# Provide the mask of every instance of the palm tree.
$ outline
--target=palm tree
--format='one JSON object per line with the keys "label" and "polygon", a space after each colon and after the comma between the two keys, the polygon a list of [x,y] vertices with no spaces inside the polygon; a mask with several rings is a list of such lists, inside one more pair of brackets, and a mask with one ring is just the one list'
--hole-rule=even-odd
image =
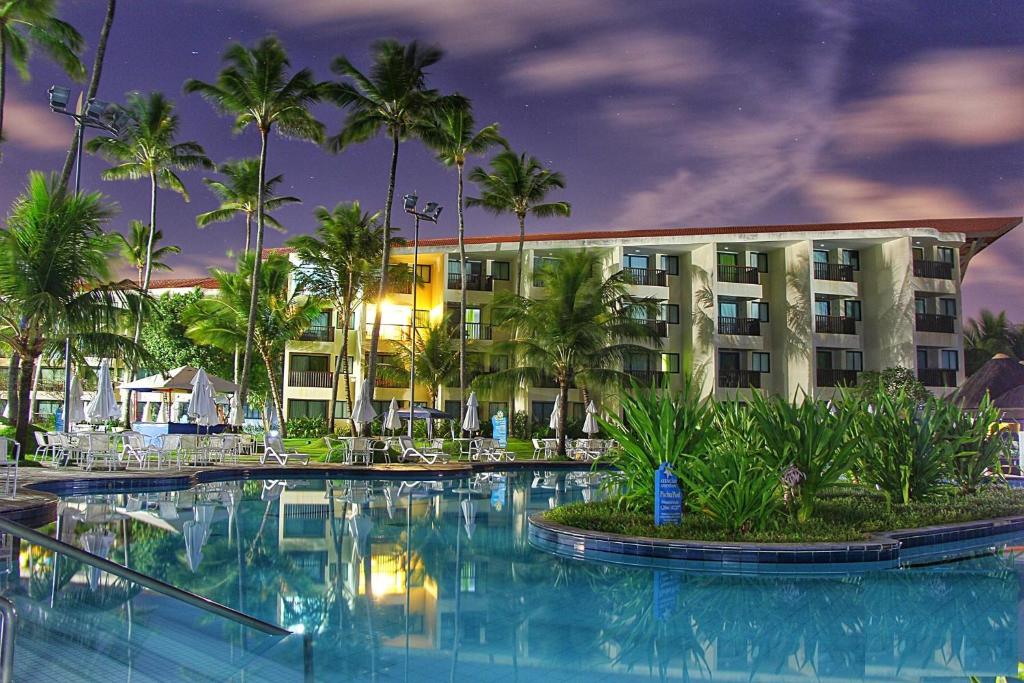
{"label": "palm tree", "polygon": [[1021,327],[1010,322],[1005,311],[994,313],[987,309],[982,309],[977,319],[969,318],[964,328],[965,359],[966,371],[969,376],[998,352],[1019,357],[1024,338]]}
{"label": "palm tree", "polygon": [[28,63],[34,46],[41,49],[72,78],[79,80],[85,77],[85,69],[79,57],[84,40],[74,27],[56,17],[57,0],[10,0],[0,4],[0,142],[3,138],[3,112],[6,93],[6,77],[8,56],[24,81],[29,79]]}
{"label": "palm tree", "polygon": [[338,400],[338,391],[341,375],[344,374],[345,401],[352,406],[351,368],[347,362],[349,347],[349,323],[355,310],[371,286],[379,277],[379,253],[382,247],[383,230],[380,224],[380,213],[369,214],[362,211],[360,203],[356,202],[340,203],[330,210],[322,206],[313,211],[318,223],[315,234],[298,236],[289,241],[304,267],[297,275],[297,288],[331,302],[337,312],[338,328],[342,330],[342,345],[333,372],[331,416],[333,420],[333,402]]}
{"label": "palm tree", "polygon": [[478,206],[495,215],[512,214],[518,219],[520,234],[517,257],[518,269],[516,294],[521,296],[524,272],[523,255],[525,236],[525,221],[528,214],[537,217],[561,216],[568,217],[571,213],[571,205],[567,202],[544,202],[547,196],[553,189],[563,189],[566,183],[561,173],[545,169],[535,157],[506,150],[492,158],[490,173],[478,166],[471,171],[470,180],[479,186],[480,198],[472,197],[467,199],[467,206]]}
{"label": "palm tree", "polygon": [[73,334],[80,363],[84,356],[124,357],[133,362],[143,356],[135,342],[121,334],[131,310],[140,310],[145,297],[129,282],[111,282],[109,265],[118,251],[118,237],[103,230],[112,215],[111,205],[98,193],[71,195],[59,188],[59,178],[34,172],[29,175],[27,189],[14,201],[5,230],[0,231],[0,342],[9,345],[21,358],[15,433],[24,453],[29,453],[30,390],[37,361],[43,355],[60,355],[65,337]]}
{"label": "palm tree", "polygon": [[[466,267],[464,210],[464,170],[466,159],[469,155],[481,155],[494,145],[508,146],[507,141],[499,135],[497,122],[476,131],[471,108],[467,102],[462,106],[448,106],[439,108],[422,133],[423,140],[437,151],[439,160],[446,166],[455,166],[457,173],[457,209],[461,291],[459,320],[465,322],[467,299],[467,284],[465,274]],[[464,418],[467,380],[466,369],[466,343],[465,324],[459,324],[459,361],[460,419]]]}
{"label": "palm tree", "polygon": [[[100,82],[107,44],[114,19],[116,7],[116,0],[107,0],[107,8],[97,44],[90,79],[83,100],[87,102],[96,97]],[[77,150],[80,138],[83,133],[82,128],[76,125],[74,129],[74,133],[71,144],[66,155],[64,164],[60,175],[60,187],[64,188],[68,183],[74,162],[77,157]]]}
{"label": "palm tree", "polygon": [[[119,233],[115,233],[121,242],[120,249],[122,257],[136,268],[138,286],[142,290],[144,281],[144,273],[149,245],[149,226],[138,220],[132,220],[129,225],[130,232],[128,236]],[[171,254],[177,254],[181,252],[180,246],[171,245],[156,247],[163,237],[162,231],[158,230],[153,235],[153,249],[150,255],[150,266],[152,270],[172,270],[170,266],[161,260]]]}
{"label": "palm tree", "polygon": [[[210,169],[213,165],[200,145],[193,141],[175,142],[179,124],[178,116],[174,112],[174,105],[162,93],[152,92],[147,96],[137,93],[129,94],[124,109],[126,122],[117,136],[103,136],[92,139],[87,145],[89,151],[99,154],[116,164],[102,173],[104,180],[131,180],[148,179],[150,184],[150,220],[141,287],[147,293],[152,273],[153,246],[157,232],[157,188],[162,187],[181,195],[187,203],[190,197],[183,183],[175,171],[193,169],[199,167]],[[137,325],[136,342],[139,329]]]}
{"label": "palm tree", "polygon": [[600,253],[585,250],[566,254],[558,263],[543,265],[540,272],[547,289],[547,298],[534,300],[509,293],[500,293],[495,299],[496,324],[515,322],[515,335],[510,341],[494,344],[497,349],[508,351],[517,360],[514,367],[477,378],[474,383],[481,388],[517,386],[524,381],[536,386],[547,376],[557,383],[563,407],[558,430],[558,452],[564,455],[569,388],[575,384],[591,387],[623,382],[629,377],[619,369],[630,354],[652,352],[638,342],[661,344],[658,334],[644,322],[656,314],[658,303],[655,299],[635,297],[629,293],[630,279],[622,270],[604,278]]}
{"label": "palm tree", "polygon": [[[459,378],[459,351],[454,339],[451,321],[446,318],[436,323],[423,326],[417,326],[415,344],[416,376],[418,383],[426,384],[430,406],[437,408],[437,400],[442,386],[452,386]],[[412,345],[399,343],[401,349],[402,373],[408,376]]]}
{"label": "palm tree", "polygon": [[[203,228],[215,222],[228,222],[241,213],[245,221],[245,235],[244,252],[249,252],[251,243],[252,222],[258,211],[259,193],[259,159],[248,158],[223,164],[218,167],[218,172],[226,177],[224,181],[207,178],[203,180],[213,193],[220,198],[221,204],[217,209],[197,215],[196,222],[198,227]],[[283,175],[279,174],[267,180],[264,184],[263,190],[264,220],[267,225],[280,232],[285,232],[284,228],[275,218],[266,214],[288,204],[301,203],[301,199],[294,196],[275,196],[274,187],[283,181]]]}
{"label": "palm tree", "polygon": [[[353,144],[368,141],[383,132],[391,141],[391,160],[386,200],[384,208],[384,232],[382,236],[381,271],[378,299],[382,300],[387,292],[392,234],[392,211],[400,142],[418,134],[439,99],[437,92],[426,88],[426,69],[442,59],[443,53],[438,47],[423,46],[415,41],[405,45],[393,40],[382,40],[372,46],[373,64],[369,73],[365,75],[343,56],[335,59],[331,66],[332,70],[347,80],[327,85],[324,96],[348,111],[341,131],[328,141],[332,151],[338,152]],[[381,318],[378,310],[374,316],[367,374],[371,387],[375,385]]]}
{"label": "palm tree", "polygon": [[320,99],[323,86],[314,81],[311,70],[303,69],[289,76],[290,63],[281,42],[276,37],[265,37],[252,50],[237,42],[226,50],[223,59],[226,63],[214,84],[192,79],[186,81],[184,88],[187,93],[199,93],[221,112],[235,117],[235,131],[241,131],[253,124],[260,136],[256,237],[254,247],[255,256],[251,281],[252,291],[249,298],[248,333],[243,341],[244,351],[239,396],[240,405],[245,406],[248,396],[253,349],[252,339],[257,321],[263,244],[265,217],[264,191],[266,187],[267,146],[271,130],[275,129],[284,136],[320,143],[323,139],[323,125],[312,116],[308,107]]}
{"label": "palm tree", "polygon": [[284,349],[288,341],[298,338],[320,314],[323,302],[318,298],[290,291],[289,282],[293,268],[287,256],[280,254],[269,254],[258,274],[263,281],[255,291],[259,292],[258,315],[251,335],[249,328],[250,297],[253,290],[250,281],[259,260],[255,252],[240,257],[236,272],[211,269],[211,275],[217,282],[218,295],[196,300],[181,315],[187,327],[186,334],[192,340],[229,352],[249,339],[263,362],[268,376],[271,395],[284,436],[286,427],[278,380],[283,364]]}

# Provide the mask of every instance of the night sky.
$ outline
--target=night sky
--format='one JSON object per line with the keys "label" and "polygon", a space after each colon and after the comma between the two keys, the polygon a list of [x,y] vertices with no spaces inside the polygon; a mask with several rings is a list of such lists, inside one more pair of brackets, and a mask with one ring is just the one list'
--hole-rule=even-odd
{"label": "night sky", "polygon": [[[258,153],[255,131],[232,137],[229,122],[198,97],[181,94],[185,78],[215,79],[228,41],[251,43],[271,32],[281,37],[295,67],[311,67],[318,79],[332,78],[328,63],[341,53],[365,69],[371,42],[383,37],[439,43],[448,54],[429,74],[430,86],[471,97],[480,125],[497,121],[516,151],[527,151],[567,176],[568,189],[554,196],[572,202],[573,217],[528,221],[528,230],[779,223],[1021,214],[1024,210],[1024,7],[1022,0],[807,1],[443,0],[120,0],[107,56],[99,98],[116,101],[129,91],[161,90],[177,101],[182,121],[180,140],[197,140],[217,162]],[[269,171],[286,176],[281,191],[301,196],[305,203],[276,214],[293,235],[312,230],[311,210],[318,205],[359,199],[366,208],[383,206],[390,146],[382,139],[333,155],[308,144],[274,137],[269,147]],[[69,80],[42,58],[35,58],[29,84],[10,73],[3,160],[0,164],[0,205],[7,207],[30,169],[59,169],[71,135],[71,121],[46,110],[46,89]],[[184,176],[193,201],[161,191],[158,227],[185,252],[173,261],[178,276],[203,274],[209,265],[227,265],[226,251],[241,248],[242,222],[195,228],[194,215],[217,205],[195,171]],[[1023,321],[1024,228],[1016,230],[971,263],[966,284],[966,313],[985,306],[1005,309]],[[414,140],[400,150],[398,194],[410,191],[448,206],[440,224],[425,233],[450,236],[455,230],[455,177]],[[122,207],[115,228],[148,216],[148,183],[100,181],[105,161],[88,155],[83,166],[83,186],[110,194]],[[101,0],[64,0],[62,14],[94,45],[106,3]],[[467,232],[477,234],[515,232],[515,221],[467,210]],[[315,112],[334,135],[343,116],[339,109],[323,104]],[[287,237],[267,230],[268,245],[280,245]]]}

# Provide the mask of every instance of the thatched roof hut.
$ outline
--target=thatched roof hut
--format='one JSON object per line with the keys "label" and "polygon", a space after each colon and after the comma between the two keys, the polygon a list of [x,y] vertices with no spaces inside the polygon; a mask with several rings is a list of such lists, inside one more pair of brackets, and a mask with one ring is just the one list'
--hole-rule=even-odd
{"label": "thatched roof hut", "polygon": [[953,399],[961,404],[965,409],[976,409],[986,393],[994,400],[1015,389],[1024,386],[1024,367],[1015,359],[1005,354],[1000,353],[995,355],[965,381],[963,385],[953,394]]}

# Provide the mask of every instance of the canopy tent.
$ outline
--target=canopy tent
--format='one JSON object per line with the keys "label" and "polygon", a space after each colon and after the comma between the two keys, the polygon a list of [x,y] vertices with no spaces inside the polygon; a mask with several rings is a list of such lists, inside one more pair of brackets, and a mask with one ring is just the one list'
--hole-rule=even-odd
{"label": "canopy tent", "polygon": [[[190,366],[183,366],[174,369],[122,384],[121,389],[127,392],[130,398],[132,392],[136,392],[136,401],[145,401],[148,397],[141,395],[148,393],[162,394],[164,399],[159,402],[160,407],[155,423],[147,423],[144,418],[142,423],[136,423],[136,429],[151,437],[168,432],[181,433],[182,425],[176,424],[182,417],[182,413],[194,416],[185,405],[177,406],[178,403],[189,404],[195,389],[194,384],[198,375],[205,375],[205,384],[214,393],[224,393],[237,394],[239,387],[233,382]],[[220,430],[224,427],[217,425],[220,416],[214,417],[212,412],[204,412],[204,417],[196,421],[196,425],[204,425],[203,433]],[[216,398],[212,397],[212,402],[216,402]]]}
{"label": "canopy tent", "polygon": [[[193,381],[199,369],[188,366],[183,366],[175,369],[130,382],[121,385],[121,390],[147,392],[174,392],[191,393],[193,389]],[[237,384],[212,374],[206,373],[207,378],[215,393],[235,393],[240,389]]]}
{"label": "canopy tent", "polygon": [[[410,412],[408,408],[397,411],[398,418],[405,420],[413,419],[416,420],[426,420],[428,438],[433,438],[433,421],[439,419],[452,420],[452,416],[444,412],[431,407],[417,406],[413,411],[410,419]],[[377,416],[378,419],[383,419],[387,416],[386,412]]]}

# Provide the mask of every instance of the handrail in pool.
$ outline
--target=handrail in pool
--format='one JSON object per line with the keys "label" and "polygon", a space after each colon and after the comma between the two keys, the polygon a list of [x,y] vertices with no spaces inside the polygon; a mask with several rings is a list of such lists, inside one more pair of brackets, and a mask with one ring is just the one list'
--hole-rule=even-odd
{"label": "handrail in pool", "polygon": [[201,596],[179,588],[53,538],[23,525],[0,517],[0,530],[13,536],[62,554],[153,590],[208,612],[265,633],[281,637],[291,635],[290,631]]}

